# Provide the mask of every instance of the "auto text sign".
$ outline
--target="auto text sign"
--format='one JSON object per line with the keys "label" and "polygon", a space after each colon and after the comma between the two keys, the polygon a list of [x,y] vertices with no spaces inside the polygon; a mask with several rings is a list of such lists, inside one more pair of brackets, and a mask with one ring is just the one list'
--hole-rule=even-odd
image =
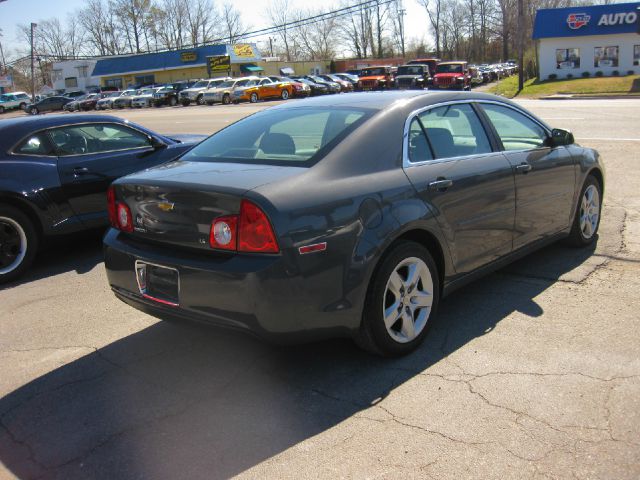
{"label": "auto text sign", "polygon": [[210,71],[225,71],[230,69],[230,55],[223,55],[221,56],[216,56],[208,57],[209,67]]}

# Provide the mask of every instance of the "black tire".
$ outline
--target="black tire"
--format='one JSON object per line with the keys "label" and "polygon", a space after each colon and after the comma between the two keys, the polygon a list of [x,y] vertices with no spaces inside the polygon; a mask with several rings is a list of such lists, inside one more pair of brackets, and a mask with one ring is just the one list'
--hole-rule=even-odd
{"label": "black tire", "polygon": [[222,104],[227,105],[228,105],[231,103],[231,99],[229,94],[227,93],[228,94],[224,94],[222,100]]}
{"label": "black tire", "polygon": [[[363,349],[375,354],[392,357],[405,355],[413,351],[422,343],[434,321],[438,309],[440,288],[438,270],[435,262],[428,249],[417,243],[409,241],[399,241],[385,255],[376,269],[368,289],[360,329],[356,338],[356,343]],[[412,258],[421,259],[428,268],[432,283],[432,303],[427,315],[426,324],[413,340],[402,343],[393,338],[385,326],[383,315],[384,306],[387,299],[387,284],[392,274],[403,261]]]}
{"label": "black tire", "polygon": [[5,108],[2,106],[0,106],[0,114],[4,114],[5,112]]}
{"label": "black tire", "polygon": [[283,100],[288,100],[289,98],[289,94],[288,90],[284,89],[281,92],[280,98]]}
{"label": "black tire", "polygon": [[185,107],[191,106],[190,105],[191,101],[181,101],[181,105]]}
{"label": "black tire", "polygon": [[[570,245],[576,247],[585,247],[591,245],[596,239],[600,222],[602,206],[602,187],[597,179],[592,175],[588,175],[581,190],[573,220],[571,232],[566,242]],[[591,235],[586,234],[581,227],[581,218],[583,214],[583,199],[586,192],[590,187],[594,187],[597,192],[598,198],[598,215],[596,224],[592,231]]]}
{"label": "black tire", "polygon": [[169,100],[169,106],[174,107],[177,105],[177,99],[174,97],[170,97]]}
{"label": "black tire", "polygon": [[24,102],[23,102],[19,104],[19,108],[24,111],[25,107],[26,107],[26,103]]}
{"label": "black tire", "polygon": [[250,94],[250,102],[253,103],[257,103],[259,99],[258,94],[254,92]]}
{"label": "black tire", "polygon": [[36,107],[30,107],[29,112],[32,115],[37,115],[39,112],[38,108]]}
{"label": "black tire", "polygon": [[[33,261],[37,252],[38,246],[38,236],[35,227],[29,218],[21,211],[11,206],[0,205],[0,284],[14,280],[24,273],[29,267]],[[11,259],[9,256],[15,255],[16,246],[12,239],[17,232],[20,242],[18,249],[19,253],[24,251],[24,255],[19,260],[20,254],[14,260],[15,264],[10,264]]]}
{"label": "black tire", "polygon": [[197,105],[203,105],[205,104],[205,100],[203,95],[202,94],[198,96],[196,100]]}

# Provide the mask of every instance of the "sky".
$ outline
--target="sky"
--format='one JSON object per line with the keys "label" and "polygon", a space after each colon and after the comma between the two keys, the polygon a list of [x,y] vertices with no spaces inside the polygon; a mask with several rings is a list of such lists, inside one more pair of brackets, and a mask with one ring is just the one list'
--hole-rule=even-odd
{"label": "sky", "polygon": [[[15,50],[18,45],[18,31],[15,24],[26,24],[56,17],[63,21],[68,14],[73,12],[83,6],[84,0],[7,0],[0,3],[0,29],[2,29],[2,45],[6,52]],[[426,33],[428,29],[428,19],[424,8],[415,0],[403,0],[404,6],[407,12],[405,19],[405,33],[407,39],[412,38],[420,39],[429,37]],[[234,6],[241,12],[243,22],[250,25],[255,29],[264,28],[269,26],[263,13],[264,9],[256,8],[256,4],[267,6],[270,0],[242,0],[234,2]],[[292,8],[308,8],[310,2],[306,0],[291,0]],[[329,10],[332,6],[337,9],[338,1],[324,0],[313,5],[321,5]],[[261,47],[262,42],[258,42]]]}

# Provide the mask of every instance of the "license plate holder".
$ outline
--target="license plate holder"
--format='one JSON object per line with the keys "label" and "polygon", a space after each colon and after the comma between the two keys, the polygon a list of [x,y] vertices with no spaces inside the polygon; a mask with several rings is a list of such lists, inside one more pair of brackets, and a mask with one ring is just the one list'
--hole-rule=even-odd
{"label": "license plate holder", "polygon": [[136,279],[140,293],[144,298],[166,305],[175,307],[179,307],[180,281],[180,277],[177,269],[138,260],[135,261],[135,269]]}

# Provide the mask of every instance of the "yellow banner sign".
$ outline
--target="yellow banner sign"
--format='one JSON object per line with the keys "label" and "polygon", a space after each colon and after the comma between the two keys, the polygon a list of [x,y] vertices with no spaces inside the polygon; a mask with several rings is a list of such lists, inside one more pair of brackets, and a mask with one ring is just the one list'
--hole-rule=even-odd
{"label": "yellow banner sign", "polygon": [[209,70],[213,72],[214,71],[225,71],[230,69],[230,56],[226,55],[222,56],[216,56],[208,57],[209,66]]}
{"label": "yellow banner sign", "polygon": [[197,60],[197,53],[192,51],[190,52],[185,52],[181,53],[180,58],[182,62],[191,62]]}
{"label": "yellow banner sign", "polygon": [[249,44],[235,44],[237,45],[233,45],[233,50],[236,57],[253,58],[255,57],[252,46]]}

